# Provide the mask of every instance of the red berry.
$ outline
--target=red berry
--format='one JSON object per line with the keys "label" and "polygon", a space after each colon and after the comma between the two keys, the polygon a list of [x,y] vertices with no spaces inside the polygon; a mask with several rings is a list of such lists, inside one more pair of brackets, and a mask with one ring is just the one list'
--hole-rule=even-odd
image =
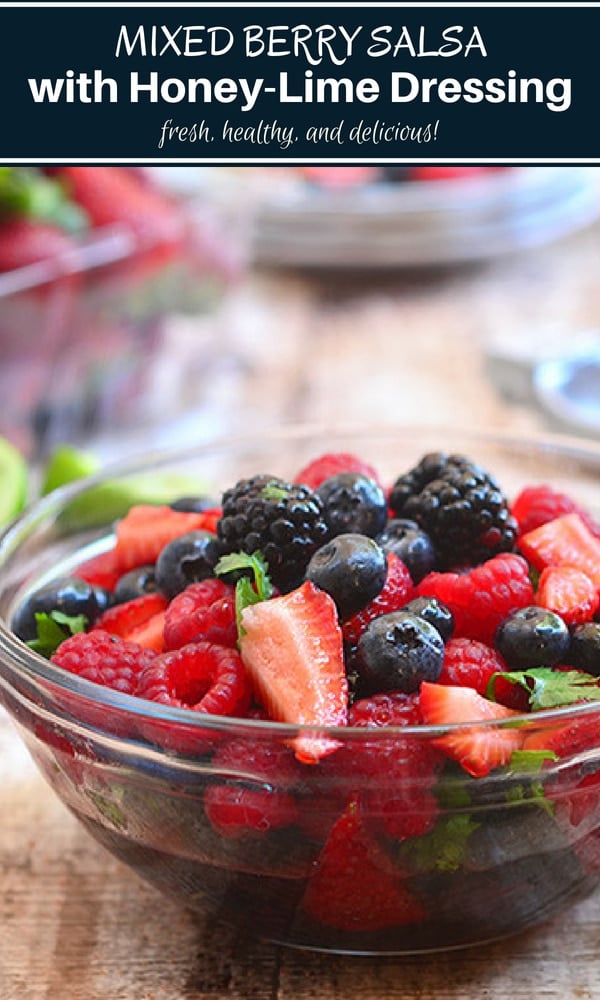
{"label": "red berry", "polygon": [[594,536],[577,512],[563,515],[548,522],[520,537],[519,547],[524,556],[538,569],[542,570],[548,566],[560,566],[569,565],[579,569],[589,576],[595,588],[600,589],[600,538]]}
{"label": "red berry", "polygon": [[[342,726],[346,724],[348,691],[342,648],[342,635],[333,598],[306,581],[302,586],[284,595],[247,607],[242,614],[241,654],[255,688],[257,699],[264,707],[271,719],[300,726]],[[338,746],[334,741],[307,735],[296,737],[293,742],[297,758],[308,763],[315,763]]]}
{"label": "red berry", "polygon": [[117,522],[116,535],[115,558],[122,574],[135,567],[154,563],[165,545],[177,538],[192,531],[205,529],[205,525],[214,521],[213,512],[188,512],[174,510],[166,505],[151,505],[139,504],[131,507],[126,515]]}
{"label": "red berry", "polygon": [[313,460],[300,471],[294,478],[294,482],[303,484],[314,490],[323,482],[330,477],[343,473],[350,472],[362,474],[378,482],[379,478],[377,473],[373,466],[351,453],[338,452],[334,453],[326,453]]}
{"label": "red berry", "polygon": [[[298,778],[297,766],[289,749],[280,745],[239,738],[234,739],[218,748],[212,760],[212,765],[216,772],[222,774],[233,771],[231,783],[223,782],[209,785],[205,797],[204,806],[208,819],[220,835],[231,838],[251,833],[263,833],[293,824],[296,820],[298,811],[297,801],[291,791]],[[236,776],[243,772],[243,781]]]}
{"label": "red berry", "polygon": [[441,684],[474,688],[480,695],[485,696],[488,684],[493,674],[507,670],[506,665],[501,657],[493,648],[482,642],[464,637],[450,639],[446,644],[442,670],[437,680]]}
{"label": "red berry", "polygon": [[520,555],[505,553],[493,557],[482,564],[463,573],[449,572],[443,573],[431,572],[416,587],[417,596],[433,596],[451,609],[455,622],[454,637],[465,636],[492,645],[496,628],[511,612],[534,603],[534,591],[530,580],[527,562]]}
{"label": "red berry", "polygon": [[129,694],[135,694],[140,674],[155,661],[156,654],[122,638],[111,635],[100,628],[87,633],[78,633],[68,638],[62,643],[51,657],[51,661],[65,670],[101,685]]}
{"label": "red berry", "polygon": [[333,826],[319,857],[315,871],[309,881],[301,906],[310,917],[324,925],[344,931],[376,931],[417,922],[426,916],[420,904],[411,894],[403,883],[400,870],[371,834],[356,802],[352,802]]}
{"label": "red berry", "polygon": [[[0,272],[7,272],[39,262],[63,257],[67,252],[72,254],[75,248],[73,240],[65,231],[53,225],[24,218],[15,218],[2,221],[0,228]],[[58,276],[64,282],[67,274],[63,266],[63,274]],[[69,275],[69,281],[75,276]]]}
{"label": "red berry", "polygon": [[101,587],[108,590],[113,591],[119,578],[122,574],[121,568],[117,560],[114,548],[89,559],[77,567],[77,576],[92,585]]}
{"label": "red berry", "polygon": [[[433,827],[439,814],[439,804],[432,791],[443,763],[443,756],[431,743],[414,735],[401,736],[395,733],[387,739],[380,738],[349,743],[340,749],[331,759],[330,763],[342,788],[356,795],[374,828],[390,836],[400,839],[422,835]],[[418,726],[423,722],[418,695],[393,692],[381,694],[355,702],[348,713],[348,725],[371,730],[392,727]]]}
{"label": "red berry", "polygon": [[352,647],[356,646],[360,637],[371,620],[384,614],[401,609],[414,595],[414,584],[406,566],[398,556],[390,552],[387,556],[387,563],[388,567],[386,581],[380,593],[368,604],[362,609],[343,623],[342,628],[344,640]]}
{"label": "red berry", "polygon": [[141,645],[147,645],[140,641],[141,631],[157,615],[162,616],[168,604],[167,599],[158,592],[152,592],[109,608],[97,619],[91,631],[101,629],[111,634],[136,642]]}
{"label": "red berry", "polygon": [[65,184],[74,200],[83,207],[95,228],[121,223],[129,227],[140,239],[143,245],[177,246],[181,238],[181,222],[173,204],[161,191],[141,181],[138,175],[121,167],[86,167],[69,166],[59,168],[57,173]]}
{"label": "red berry", "polygon": [[172,599],[166,611],[164,634],[165,649],[170,650],[179,648],[189,643],[203,640],[233,648],[237,645],[237,631],[235,605],[235,589],[218,578],[209,578],[203,581],[191,584],[183,591]]}
{"label": "red berry", "polygon": [[520,535],[526,534],[536,528],[565,514],[578,513],[591,532],[596,535],[600,535],[600,527],[582,507],[568,494],[555,490],[552,486],[545,484],[526,486],[519,493],[511,505],[511,512],[517,521]]}
{"label": "red berry", "polygon": [[591,621],[600,604],[600,594],[588,576],[580,570],[572,566],[548,566],[540,574],[536,596],[536,603],[540,606],[556,613],[570,626]]}
{"label": "red berry", "polygon": [[251,687],[244,665],[237,651],[204,641],[189,644],[180,648],[157,655],[139,677],[136,692],[138,696],[173,707],[190,709],[196,712],[233,716],[244,715],[250,705]]}

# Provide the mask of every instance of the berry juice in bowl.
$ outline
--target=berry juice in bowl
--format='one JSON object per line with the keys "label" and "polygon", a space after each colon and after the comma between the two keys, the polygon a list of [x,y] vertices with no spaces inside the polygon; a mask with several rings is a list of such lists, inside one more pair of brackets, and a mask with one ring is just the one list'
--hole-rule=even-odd
{"label": "berry juice in bowl", "polygon": [[185,905],[267,940],[308,949],[357,954],[401,954],[463,947],[510,935],[541,923],[595,888],[600,870],[600,621],[599,448],[562,438],[528,443],[439,428],[286,428],[264,439],[236,439],[175,453],[157,453],[51,493],[7,529],[0,544],[0,695],[45,778],[91,834],[144,878]]}

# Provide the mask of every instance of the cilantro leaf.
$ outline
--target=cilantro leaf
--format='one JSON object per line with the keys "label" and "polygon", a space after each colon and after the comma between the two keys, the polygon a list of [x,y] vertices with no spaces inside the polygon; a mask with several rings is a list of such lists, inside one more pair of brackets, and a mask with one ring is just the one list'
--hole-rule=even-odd
{"label": "cilantro leaf", "polygon": [[272,595],[272,587],[268,572],[267,562],[259,551],[252,554],[240,552],[226,555],[219,560],[215,568],[215,573],[221,576],[233,573],[243,573],[236,581],[235,600],[235,606],[238,635],[238,645],[241,640],[243,633],[241,619],[243,611],[246,607],[269,599]]}
{"label": "cilantro leaf", "polygon": [[600,700],[600,686],[595,678],[577,671],[559,671],[544,666],[521,671],[501,672],[493,674],[488,684],[486,696],[495,701],[495,691],[496,679],[500,677],[509,682],[525,689],[529,696],[529,706],[532,711],[547,709],[569,705],[582,701],[591,701]]}
{"label": "cilantro leaf", "polygon": [[27,642],[28,646],[36,652],[49,659],[63,641],[70,636],[85,631],[88,622],[85,615],[71,616],[67,615],[62,612],[56,610],[49,613],[35,613],[37,637]]}
{"label": "cilantro leaf", "polygon": [[462,864],[469,838],[480,825],[467,813],[458,813],[441,818],[432,830],[420,837],[407,840],[402,843],[399,853],[400,860],[419,872],[426,873],[435,871],[448,872],[456,871]]}

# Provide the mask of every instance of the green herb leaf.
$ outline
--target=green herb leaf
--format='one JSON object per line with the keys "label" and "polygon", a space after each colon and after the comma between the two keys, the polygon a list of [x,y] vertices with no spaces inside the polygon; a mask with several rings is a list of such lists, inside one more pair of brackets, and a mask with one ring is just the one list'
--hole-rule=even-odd
{"label": "green herb leaf", "polygon": [[25,217],[56,225],[69,231],[78,231],[89,227],[89,221],[84,210],[69,197],[60,181],[46,176],[39,169],[22,167],[0,167],[0,216],[14,216]]}
{"label": "green herb leaf", "polygon": [[448,872],[456,871],[462,865],[468,839],[480,825],[466,812],[443,817],[430,832],[420,837],[404,841],[400,849],[399,858],[412,869],[422,873],[435,871]]}
{"label": "green herb leaf", "polygon": [[249,554],[240,552],[226,555],[219,560],[215,568],[215,573],[221,576],[242,573],[236,583],[235,600],[236,619],[238,632],[238,645],[244,632],[241,622],[242,612],[246,607],[269,599],[272,595],[272,587],[268,572],[268,565],[260,552]]}
{"label": "green herb leaf", "polygon": [[37,633],[36,639],[28,641],[27,645],[36,652],[49,659],[63,641],[70,636],[85,631],[87,624],[87,619],[85,615],[69,616],[60,611],[56,610],[49,613],[35,613]]}
{"label": "green herb leaf", "polygon": [[278,501],[283,500],[288,496],[288,492],[284,487],[280,486],[277,482],[273,481],[266,484],[261,491],[261,497],[266,500]]}
{"label": "green herb leaf", "polygon": [[496,678],[500,677],[509,682],[525,689],[528,693],[530,710],[534,711],[564,706],[579,702],[600,700],[600,686],[594,678],[578,671],[559,671],[546,667],[538,667],[523,671],[499,672],[492,675],[488,684],[486,696],[495,701],[495,692]]}

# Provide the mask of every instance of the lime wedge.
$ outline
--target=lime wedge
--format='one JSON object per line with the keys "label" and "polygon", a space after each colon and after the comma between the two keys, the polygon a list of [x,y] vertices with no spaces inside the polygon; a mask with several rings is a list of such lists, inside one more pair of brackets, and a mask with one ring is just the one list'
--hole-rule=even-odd
{"label": "lime wedge", "polygon": [[63,445],[56,448],[48,458],[42,471],[40,490],[41,494],[44,495],[68,483],[93,474],[99,470],[100,463],[96,456],[89,452],[80,450],[70,445]]}
{"label": "lime wedge", "polygon": [[0,528],[14,518],[24,507],[27,501],[28,487],[28,470],[26,462],[22,454],[6,438],[0,437]]}
{"label": "lime wedge", "polygon": [[150,504],[155,505],[166,504],[181,496],[202,495],[207,492],[206,483],[192,475],[174,473],[140,474],[123,481],[108,479],[101,483],[93,485],[83,494],[70,501],[62,511],[59,519],[61,526],[70,530],[82,530],[104,525],[125,515],[130,507],[136,504]]}

